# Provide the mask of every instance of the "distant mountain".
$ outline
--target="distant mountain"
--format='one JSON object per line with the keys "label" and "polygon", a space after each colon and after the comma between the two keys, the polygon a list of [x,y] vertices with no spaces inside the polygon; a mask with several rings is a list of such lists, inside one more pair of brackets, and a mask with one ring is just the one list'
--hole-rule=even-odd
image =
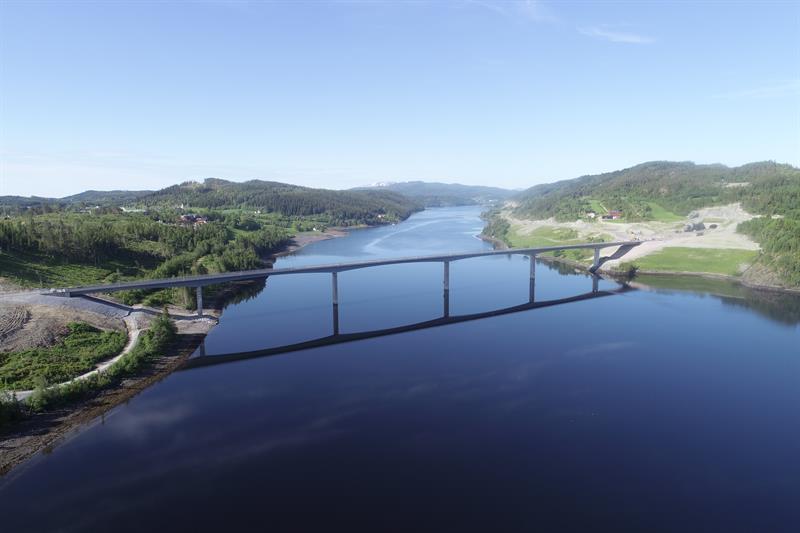
{"label": "distant mountain", "polygon": [[97,191],[91,190],[73,195],[60,198],[8,196],[0,196],[0,208],[10,208],[15,209],[40,206],[44,204],[64,206],[81,204],[110,206],[108,205],[118,206],[132,203],[142,197],[152,193],[154,191]]}
{"label": "distant mountain", "polygon": [[155,192],[149,190],[135,191],[117,190],[111,191],[103,191],[89,190],[77,194],[61,198],[60,201],[70,203],[105,204],[126,204],[134,202],[140,198]]}
{"label": "distant mountain", "polygon": [[37,206],[42,204],[59,202],[59,199],[31,196],[33,197],[9,196],[0,196],[0,208],[23,208]]}
{"label": "distant mountain", "polygon": [[225,209],[243,208],[277,213],[287,216],[320,216],[332,225],[377,224],[401,220],[424,207],[421,202],[391,190],[375,189],[344,191],[311,188],[276,182],[253,180],[240,183],[214,178],[209,178],[202,182],[189,181],[156,191],[87,191],[62,198],[53,198],[6,196],[0,197],[0,210],[11,211],[45,205],[63,207],[89,205],[113,206],[134,205],[149,207]]}
{"label": "distant mountain", "polygon": [[433,207],[459,205],[470,205],[491,203],[504,200],[512,196],[516,192],[506,189],[487,186],[479,186],[433,182],[410,181],[408,182],[381,182],[369,187],[364,187],[353,190],[379,190],[392,191],[403,194],[423,203],[427,207]]}
{"label": "distant mountain", "polygon": [[332,225],[374,224],[405,219],[412,213],[423,208],[422,204],[406,196],[390,190],[375,189],[343,191],[311,188],[270,181],[254,180],[238,183],[210,177],[203,182],[187,182],[160,190],[139,198],[137,202],[148,206],[168,205],[173,206],[182,205],[186,208],[199,208],[220,209],[243,208],[279,213],[288,216],[303,216],[324,215]]}
{"label": "distant mountain", "polygon": [[788,165],[771,162],[758,162],[736,167],[720,165],[699,165],[689,162],[655,161],[616,171],[534,186],[516,195],[513,199],[516,203],[515,214],[527,218],[542,219],[552,217],[563,221],[576,220],[601,205],[610,210],[621,210],[627,220],[650,220],[654,218],[654,204],[679,215],[685,215],[695,209],[711,205],[740,201],[751,211],[764,214],[785,214],[789,211],[800,209],[800,169]]}

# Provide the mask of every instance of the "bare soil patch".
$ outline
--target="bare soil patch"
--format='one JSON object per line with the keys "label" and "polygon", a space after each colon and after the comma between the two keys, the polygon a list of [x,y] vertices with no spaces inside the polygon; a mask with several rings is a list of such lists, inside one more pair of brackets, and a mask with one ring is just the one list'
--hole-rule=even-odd
{"label": "bare soil patch", "polygon": [[67,325],[73,322],[85,322],[100,329],[122,331],[125,327],[123,321],[118,318],[91,312],[77,308],[59,307],[37,304],[21,304],[14,302],[0,301],[0,351],[19,351],[34,348],[51,346],[60,340],[68,332]]}

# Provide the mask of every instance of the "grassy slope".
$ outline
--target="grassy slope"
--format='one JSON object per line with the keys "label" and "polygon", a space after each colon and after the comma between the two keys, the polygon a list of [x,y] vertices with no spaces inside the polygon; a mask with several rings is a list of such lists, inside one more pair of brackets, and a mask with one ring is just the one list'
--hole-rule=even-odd
{"label": "grassy slope", "polygon": [[147,270],[132,265],[121,260],[104,262],[99,264],[89,263],[78,263],[59,260],[42,254],[16,251],[12,253],[0,252],[0,275],[13,283],[26,287],[31,287],[72,285],[83,285],[106,281],[109,276],[115,276],[118,271],[123,277],[140,277],[146,274]]}
{"label": "grassy slope", "polygon": [[[521,234],[518,227],[512,226],[505,237],[508,245],[514,248],[522,248],[552,246],[563,244],[575,244],[587,242],[590,238],[581,238],[577,231],[571,229],[546,226],[540,227],[529,233]],[[567,250],[557,253],[550,252],[546,255],[554,255],[577,261],[584,261],[590,259],[592,255],[591,250]],[[611,236],[604,234],[591,235],[592,240],[603,241],[611,241]]]}
{"label": "grassy slope", "polygon": [[654,202],[648,202],[648,204],[652,209],[651,213],[653,220],[661,222],[673,222],[684,221],[685,217],[680,216],[667,210],[658,204]]}
{"label": "grassy slope", "polygon": [[703,272],[736,276],[742,273],[743,265],[749,265],[757,258],[758,252],[748,250],[726,249],[693,248],[681,247],[669,247],[636,260],[634,264],[643,270],[654,271],[681,272]]}

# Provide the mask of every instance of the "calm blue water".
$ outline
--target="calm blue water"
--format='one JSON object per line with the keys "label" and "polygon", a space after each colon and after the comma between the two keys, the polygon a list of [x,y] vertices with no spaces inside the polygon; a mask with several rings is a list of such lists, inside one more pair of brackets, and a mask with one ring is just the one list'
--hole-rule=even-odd
{"label": "calm blue water", "polygon": [[[0,481],[0,522],[4,531],[73,530],[464,531],[800,531],[800,305],[796,299],[717,286],[700,291],[642,290],[453,325],[175,373],[68,440]],[[219,326],[206,339],[206,354],[221,354],[277,346],[332,334],[329,274],[271,278],[258,298],[227,308]],[[341,332],[384,328],[442,316],[441,264],[378,267],[339,274]],[[317,243],[278,263],[284,266],[489,248],[473,236],[482,228],[476,207],[425,211],[396,226],[355,231],[348,237]],[[528,301],[528,260],[503,256],[452,263],[450,315],[504,308]],[[591,291],[591,277],[559,273],[542,264],[537,265],[536,301],[558,299]],[[600,290],[614,290],[618,284],[602,280]]]}

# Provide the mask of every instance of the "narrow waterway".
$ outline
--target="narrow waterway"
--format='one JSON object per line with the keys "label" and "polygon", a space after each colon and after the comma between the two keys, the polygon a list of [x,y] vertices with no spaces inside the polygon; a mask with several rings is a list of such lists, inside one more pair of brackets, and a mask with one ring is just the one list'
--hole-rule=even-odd
{"label": "narrow waterway", "polygon": [[[730,285],[660,279],[621,293],[467,322],[227,364],[177,372],[60,445],[0,479],[0,517],[7,531],[238,530],[311,531],[796,531],[800,520],[800,348],[800,304],[795,297],[748,292]],[[332,334],[330,274],[274,277],[257,297],[229,307],[204,344],[206,355],[266,349]],[[476,237],[482,227],[479,208],[429,209],[398,225],[354,231],[347,237],[318,242],[278,261],[280,267],[490,248]],[[342,333],[388,328],[442,317],[442,264],[411,264],[345,272],[339,275],[339,326]],[[477,313],[529,302],[528,260],[504,256],[454,262],[450,271],[450,315]],[[592,277],[539,263],[535,301],[559,300],[593,291]],[[611,293],[621,287],[603,279],[597,289]]]}

